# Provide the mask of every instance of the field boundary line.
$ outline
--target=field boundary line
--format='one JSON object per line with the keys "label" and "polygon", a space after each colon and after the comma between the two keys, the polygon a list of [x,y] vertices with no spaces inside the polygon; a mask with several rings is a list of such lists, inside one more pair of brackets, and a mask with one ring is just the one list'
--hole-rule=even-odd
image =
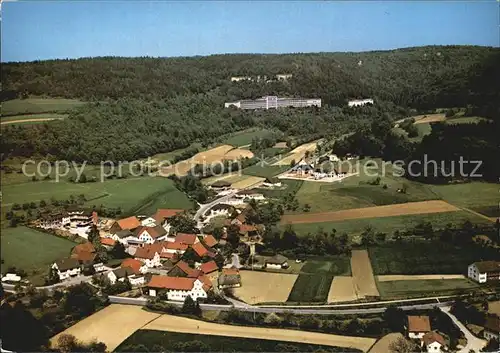
{"label": "field boundary line", "polygon": [[460,209],[467,212],[471,213],[486,220],[490,222],[496,222],[491,219],[491,218],[487,216],[477,212],[465,207],[461,207]]}

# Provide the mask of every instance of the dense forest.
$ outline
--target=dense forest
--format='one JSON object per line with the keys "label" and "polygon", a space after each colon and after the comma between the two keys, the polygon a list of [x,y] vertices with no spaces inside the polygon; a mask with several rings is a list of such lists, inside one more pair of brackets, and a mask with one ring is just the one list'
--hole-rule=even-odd
{"label": "dense forest", "polygon": [[[379,52],[266,55],[219,55],[185,58],[116,58],[112,57],[41,61],[3,64],[1,69],[3,89],[1,100],[34,96],[77,98],[91,102],[71,112],[67,120],[29,126],[10,126],[2,130],[1,152],[3,157],[40,155],[94,163],[103,160],[131,160],[188,146],[196,140],[206,145],[215,142],[221,135],[255,126],[268,127],[281,131],[287,136],[337,136],[370,126],[372,121],[385,117],[393,121],[416,111],[422,112],[439,107],[471,107],[492,118],[498,117],[500,99],[500,49],[468,46],[432,46]],[[224,102],[239,99],[268,95],[318,97],[323,100],[323,108],[281,109],[277,111],[243,111],[222,108]],[[279,73],[290,73],[294,76],[288,81],[231,82],[229,77],[241,75],[264,75],[271,77]],[[346,107],[347,99],[372,96],[376,106],[352,109]]]}

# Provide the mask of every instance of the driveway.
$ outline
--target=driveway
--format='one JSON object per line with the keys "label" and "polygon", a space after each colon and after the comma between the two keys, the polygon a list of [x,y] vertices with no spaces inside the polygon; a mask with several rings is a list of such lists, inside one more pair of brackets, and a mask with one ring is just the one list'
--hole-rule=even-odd
{"label": "driveway", "polygon": [[457,352],[461,353],[468,353],[471,351],[478,352],[485,346],[487,342],[474,336],[454,315],[450,313],[450,306],[440,307],[440,310],[450,317],[455,324],[464,334],[467,340],[467,345]]}

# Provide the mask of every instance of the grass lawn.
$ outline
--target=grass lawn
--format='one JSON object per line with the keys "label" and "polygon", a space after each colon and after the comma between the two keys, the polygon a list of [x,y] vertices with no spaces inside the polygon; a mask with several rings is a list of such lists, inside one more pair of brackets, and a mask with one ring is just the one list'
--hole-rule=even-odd
{"label": "grass lawn", "polygon": [[[273,340],[207,335],[168,332],[164,331],[148,330],[138,330],[124,341],[120,346],[116,348],[115,352],[132,352],[127,346],[134,345],[145,345],[152,352],[154,346],[158,345],[163,347],[164,351],[181,352],[257,352],[255,351],[268,352],[284,351],[309,352],[321,351],[328,352],[339,352],[346,351],[340,348],[301,343],[277,341]],[[353,353],[359,350],[352,349]]]}
{"label": "grass lawn", "polygon": [[334,275],[328,274],[300,274],[296,280],[288,298],[287,302],[326,302]]}
{"label": "grass lawn", "polygon": [[462,274],[466,272],[468,265],[476,261],[498,259],[498,250],[493,248],[487,249],[474,245],[459,247],[451,244],[438,241],[407,241],[399,243],[387,243],[369,249],[369,254],[373,269],[375,275],[403,274],[410,275],[439,274]]}
{"label": "grass lawn", "polygon": [[12,266],[23,269],[31,275],[34,270],[40,273],[47,271],[49,265],[60,258],[69,256],[72,248],[77,244],[71,241],[25,227],[17,227],[15,228],[6,228],[2,229],[1,242],[1,257],[4,262],[2,266],[3,271]]}
{"label": "grass lawn", "polygon": [[[376,231],[391,234],[396,230],[402,230],[410,228],[422,222],[430,222],[436,228],[443,228],[449,223],[460,225],[467,220],[475,224],[491,224],[491,222],[471,213],[464,211],[458,211],[454,212],[449,212],[429,214],[410,215],[389,217],[358,219],[334,222],[308,223],[298,224],[294,224],[293,228],[298,235],[317,232],[320,228],[324,231],[329,232],[334,228],[340,233],[346,232],[350,235],[360,234],[368,225],[374,227]],[[281,225],[281,228],[285,229],[286,225]]]}
{"label": "grass lawn", "polygon": [[266,178],[275,176],[280,174],[284,172],[290,168],[289,166],[274,166],[264,163],[266,165],[262,165],[263,163],[257,163],[253,165],[242,170],[242,174],[248,175],[262,177]]}
{"label": "grass lawn", "polygon": [[491,217],[500,216],[499,206],[500,196],[499,192],[500,184],[483,182],[473,182],[469,183],[448,185],[435,185],[429,186],[433,192],[440,196],[444,200],[459,207],[465,207],[486,215]]}
{"label": "grass lawn", "polygon": [[237,132],[225,138],[220,142],[223,144],[228,144],[237,147],[246,145],[251,144],[254,138],[263,138],[272,134],[272,131],[265,129],[250,129],[238,132]]}
{"label": "grass lawn", "polygon": [[428,295],[451,295],[472,289],[479,288],[479,285],[467,279],[449,279],[441,280],[439,279],[435,280],[406,280],[382,282],[378,282],[377,286],[382,299],[392,299],[399,298],[418,297]]}
{"label": "grass lawn", "polygon": [[168,161],[174,158],[175,156],[180,155],[184,152],[188,150],[196,148],[201,152],[201,151],[205,150],[200,143],[194,143],[189,146],[185,148],[179,149],[164,153],[161,153],[151,156],[151,160],[152,159],[159,161]]}
{"label": "grass lawn", "polygon": [[59,112],[67,111],[75,107],[76,107],[86,103],[75,99],[49,98],[29,98],[27,99],[16,99],[3,102],[1,106],[3,116],[4,115],[27,114],[34,113]]}
{"label": "grass lawn", "polygon": [[324,274],[351,276],[350,260],[350,256],[337,255],[339,256],[320,256],[308,258],[300,272],[306,274]]}
{"label": "grass lawn", "polygon": [[172,181],[166,178],[156,177],[140,177],[132,178],[108,180],[103,182],[83,183],[78,183],[47,181],[29,182],[3,186],[2,206],[9,206],[14,203],[37,202],[41,200],[49,201],[52,197],[56,199],[67,199],[72,195],[84,194],[88,201],[87,206],[102,205],[113,208],[121,207],[123,212],[127,213],[141,208],[151,204],[155,207],[176,208],[191,208],[192,204],[186,195],[176,189]]}
{"label": "grass lawn", "polygon": [[449,118],[446,120],[446,124],[462,124],[477,123],[483,121],[488,121],[488,119],[480,117],[465,117],[461,116],[463,117]]}

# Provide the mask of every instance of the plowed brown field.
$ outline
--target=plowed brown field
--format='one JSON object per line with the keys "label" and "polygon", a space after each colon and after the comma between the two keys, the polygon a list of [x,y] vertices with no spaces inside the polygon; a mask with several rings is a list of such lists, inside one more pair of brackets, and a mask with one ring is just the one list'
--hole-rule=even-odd
{"label": "plowed brown field", "polygon": [[367,250],[353,250],[351,256],[351,266],[354,288],[355,293],[360,297],[379,297],[379,293],[376,285],[370,260]]}
{"label": "plowed brown field", "polygon": [[438,200],[431,201],[413,202],[409,203],[370,207],[330,212],[314,213],[309,213],[293,215],[284,215],[281,220],[281,224],[314,223],[340,221],[353,219],[370,218],[376,218],[396,216],[418,214],[438,213],[455,211],[459,211],[460,209],[446,202]]}

